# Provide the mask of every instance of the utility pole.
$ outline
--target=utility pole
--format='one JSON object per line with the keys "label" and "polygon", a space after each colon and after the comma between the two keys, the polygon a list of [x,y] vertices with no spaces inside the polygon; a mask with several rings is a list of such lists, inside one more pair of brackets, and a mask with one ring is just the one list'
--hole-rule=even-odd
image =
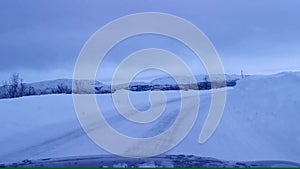
{"label": "utility pole", "polygon": [[243,70],[241,70],[241,78],[244,78]]}

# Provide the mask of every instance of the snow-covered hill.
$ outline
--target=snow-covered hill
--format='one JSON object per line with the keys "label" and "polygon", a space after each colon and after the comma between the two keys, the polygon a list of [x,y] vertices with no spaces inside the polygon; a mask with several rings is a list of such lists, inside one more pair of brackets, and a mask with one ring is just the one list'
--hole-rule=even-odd
{"label": "snow-covered hill", "polygon": [[[164,84],[175,85],[176,83],[176,82],[173,77],[168,76],[166,77],[162,77],[152,80],[151,83],[155,84],[166,85]],[[198,83],[203,82],[209,82],[211,81],[208,75],[198,75],[194,77],[195,79]],[[179,79],[180,83],[183,84],[190,84],[192,80],[190,79],[193,77],[179,76],[178,75],[177,79]],[[229,75],[225,74],[226,81],[236,81],[240,79],[242,77],[239,75]],[[220,75],[212,75],[213,79],[216,81],[217,81],[221,79]]]}
{"label": "snow-covered hill", "polygon": [[[191,131],[185,139],[173,149],[165,154],[187,154],[205,157],[211,157],[223,160],[244,161],[271,160],[278,160],[300,162],[300,127],[299,123],[300,117],[300,72],[291,72],[267,76],[251,76],[237,81],[237,86],[228,91],[225,109],[222,120],[212,137],[204,144],[198,144],[198,138],[210,105],[210,91],[201,91],[200,110],[195,124]],[[0,99],[0,125],[0,163],[21,161],[25,159],[31,159],[74,156],[91,155],[102,155],[108,153],[93,143],[81,128],[74,110],[71,95],[50,95],[46,96],[35,96],[11,99]],[[158,134],[171,126],[181,105],[179,91],[164,91],[169,101],[165,111],[159,119],[148,125],[140,125],[128,122],[115,111],[110,93],[96,96],[100,107],[110,125],[120,132],[135,137],[148,137]],[[133,105],[142,110],[149,108],[148,96],[150,91],[143,92],[129,92],[132,99]],[[194,92],[192,90],[182,92]],[[187,100],[194,98],[190,96]]]}
{"label": "snow-covered hill", "polygon": [[221,79],[222,79],[220,75],[212,75],[213,80],[210,79],[208,75],[198,75],[194,77],[197,83],[193,83],[192,77],[183,76],[179,76],[175,78],[179,81],[176,82],[174,78],[170,76],[165,76],[154,79],[152,81],[148,82],[136,82],[136,81],[129,84],[120,84],[112,87],[114,91],[122,89],[127,89],[133,91],[138,91],[159,90],[190,90],[188,89],[197,90],[209,90],[212,88],[211,83],[220,83],[220,85],[215,85],[215,88],[219,88],[227,86],[230,87],[235,86],[237,81],[242,77],[238,75],[225,75],[226,80],[227,81],[223,83]]}
{"label": "snow-covered hill", "polygon": [[[76,80],[74,84],[74,88],[72,88],[72,79],[61,79],[44,81],[40,82],[30,83],[24,83],[22,91],[15,97],[29,96],[36,95],[59,94],[69,94],[73,93],[80,94],[90,94],[94,93],[99,94],[115,92],[115,91],[123,89],[134,91],[162,90],[179,90],[181,89],[186,90],[190,89],[199,90],[207,90],[211,89],[211,83],[209,77],[206,75],[202,75],[200,76],[196,76],[197,84],[192,84],[190,78],[191,77],[178,77],[180,80],[178,84],[169,76],[165,77],[161,77],[154,80],[150,82],[132,82],[129,84],[120,84],[113,86],[111,91],[111,85],[102,83],[98,81],[88,80]],[[218,87],[231,86],[235,86],[237,81],[240,77],[236,75],[226,75],[226,83]],[[11,98],[7,92],[10,85],[0,86],[0,98]],[[218,76],[214,74],[214,80],[218,82]]]}
{"label": "snow-covered hill", "polygon": [[[163,77],[158,78],[151,81],[150,84],[151,85],[153,90],[179,90],[179,89],[183,90],[187,90],[191,89],[196,90],[209,90],[212,88],[220,88],[228,86],[228,87],[232,87],[236,85],[236,81],[237,81],[242,77],[238,75],[226,75],[225,73],[225,77],[226,81],[224,83],[221,75],[214,74],[216,75],[211,75],[211,79],[208,75],[198,75],[194,77],[196,81],[196,85],[195,83],[193,83],[192,77],[183,76],[179,76],[175,78],[179,81],[177,83],[174,78],[169,76]],[[211,84],[214,83],[214,85]]]}
{"label": "snow-covered hill", "polygon": [[[38,95],[59,94],[83,93],[85,94],[94,93],[100,94],[101,93],[106,93],[110,92],[110,85],[107,85],[102,83],[98,81],[88,80],[76,80],[75,83],[74,89],[72,89],[72,79],[58,79],[56,80],[51,80],[32,83],[23,83],[23,86],[24,90],[17,97],[27,96]],[[1,86],[0,89],[0,98],[9,98],[9,94],[7,94],[7,89],[10,87],[7,85],[5,86]]]}
{"label": "snow-covered hill", "polygon": [[206,157],[199,157],[191,155],[182,155],[166,155],[154,157],[144,158],[128,158],[110,155],[77,156],[73,157],[55,158],[50,158],[34,160],[25,160],[21,162],[0,165],[0,167],[11,168],[33,168],[37,167],[42,168],[52,168],[56,167],[71,168],[131,168],[282,168],[299,168],[300,164],[298,163],[283,161],[257,161],[247,162],[229,161],[219,160],[214,158]]}

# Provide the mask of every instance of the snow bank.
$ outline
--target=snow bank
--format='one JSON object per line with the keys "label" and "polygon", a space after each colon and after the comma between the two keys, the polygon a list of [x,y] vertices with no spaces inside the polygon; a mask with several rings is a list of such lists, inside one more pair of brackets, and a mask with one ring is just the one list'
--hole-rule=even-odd
{"label": "snow bank", "polygon": [[[194,130],[186,140],[180,145],[174,151],[178,153],[189,143],[186,150],[187,153],[214,157],[229,160],[267,160],[265,159],[300,161],[300,127],[299,123],[300,119],[300,72],[294,73],[284,73],[268,76],[253,76],[245,78],[239,81],[236,87],[232,90],[228,92],[225,110],[220,124],[213,136],[204,145],[199,145],[194,141],[197,137],[196,133],[200,132],[203,121],[201,114],[206,112],[207,107],[206,103],[202,105],[202,112],[200,109],[200,116]],[[206,102],[205,97],[203,102]]]}

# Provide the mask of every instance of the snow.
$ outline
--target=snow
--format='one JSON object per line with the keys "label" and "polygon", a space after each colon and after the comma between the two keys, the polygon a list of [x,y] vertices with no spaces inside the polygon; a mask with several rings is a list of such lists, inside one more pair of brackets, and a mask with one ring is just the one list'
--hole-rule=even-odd
{"label": "snow", "polygon": [[[200,110],[195,124],[188,136],[177,146],[165,154],[189,154],[226,160],[241,161],[278,160],[300,162],[300,127],[299,123],[300,117],[300,89],[300,72],[289,72],[266,76],[249,76],[238,81],[237,86],[228,91],[227,100],[223,117],[217,129],[211,138],[204,144],[198,144],[198,138],[210,105],[210,91],[201,91],[200,104]],[[25,159],[36,159],[41,158],[109,154],[100,148],[91,141],[81,128],[74,109],[71,95],[47,95],[43,96],[34,96],[12,99],[0,99],[0,125],[0,163],[21,161]],[[159,119],[152,123],[141,126],[127,121],[118,114],[113,106],[111,94],[96,95],[100,108],[111,125],[120,132],[137,137],[147,137],[155,135],[163,131],[171,125],[177,114],[180,104],[179,91],[164,91],[169,101],[163,114]],[[139,110],[146,110],[149,106],[148,97],[149,91],[144,92],[130,92],[133,103]],[[190,90],[185,92],[194,92]]]}

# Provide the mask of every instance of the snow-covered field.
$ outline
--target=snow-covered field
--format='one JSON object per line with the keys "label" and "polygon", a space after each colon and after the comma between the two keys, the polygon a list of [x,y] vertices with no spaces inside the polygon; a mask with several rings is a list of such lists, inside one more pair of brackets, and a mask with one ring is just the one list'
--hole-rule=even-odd
{"label": "snow-covered field", "polygon": [[[232,89],[228,90],[226,105],[222,120],[212,137],[204,144],[198,144],[198,138],[210,105],[210,91],[201,92],[199,113],[195,124],[188,136],[177,146],[165,154],[185,154],[216,158],[224,160],[243,161],[272,160],[279,160],[300,162],[300,89],[300,73],[283,73],[269,76],[252,76],[239,80],[237,86]],[[74,110],[72,95],[48,95],[44,96],[34,96],[12,99],[0,99],[0,163],[16,162],[26,159],[32,159],[75,156],[109,154],[91,141],[81,128]],[[143,126],[133,125],[117,114],[112,102],[111,94],[97,95],[98,104],[110,124],[117,130],[125,134],[136,137],[147,137],[156,135],[169,127],[175,119],[180,105],[179,91],[164,91],[169,99],[166,110],[160,118],[154,122]],[[149,107],[148,96],[149,92],[131,92],[131,97],[134,105],[140,110],[145,110]],[[184,99],[194,99],[190,97]]]}

